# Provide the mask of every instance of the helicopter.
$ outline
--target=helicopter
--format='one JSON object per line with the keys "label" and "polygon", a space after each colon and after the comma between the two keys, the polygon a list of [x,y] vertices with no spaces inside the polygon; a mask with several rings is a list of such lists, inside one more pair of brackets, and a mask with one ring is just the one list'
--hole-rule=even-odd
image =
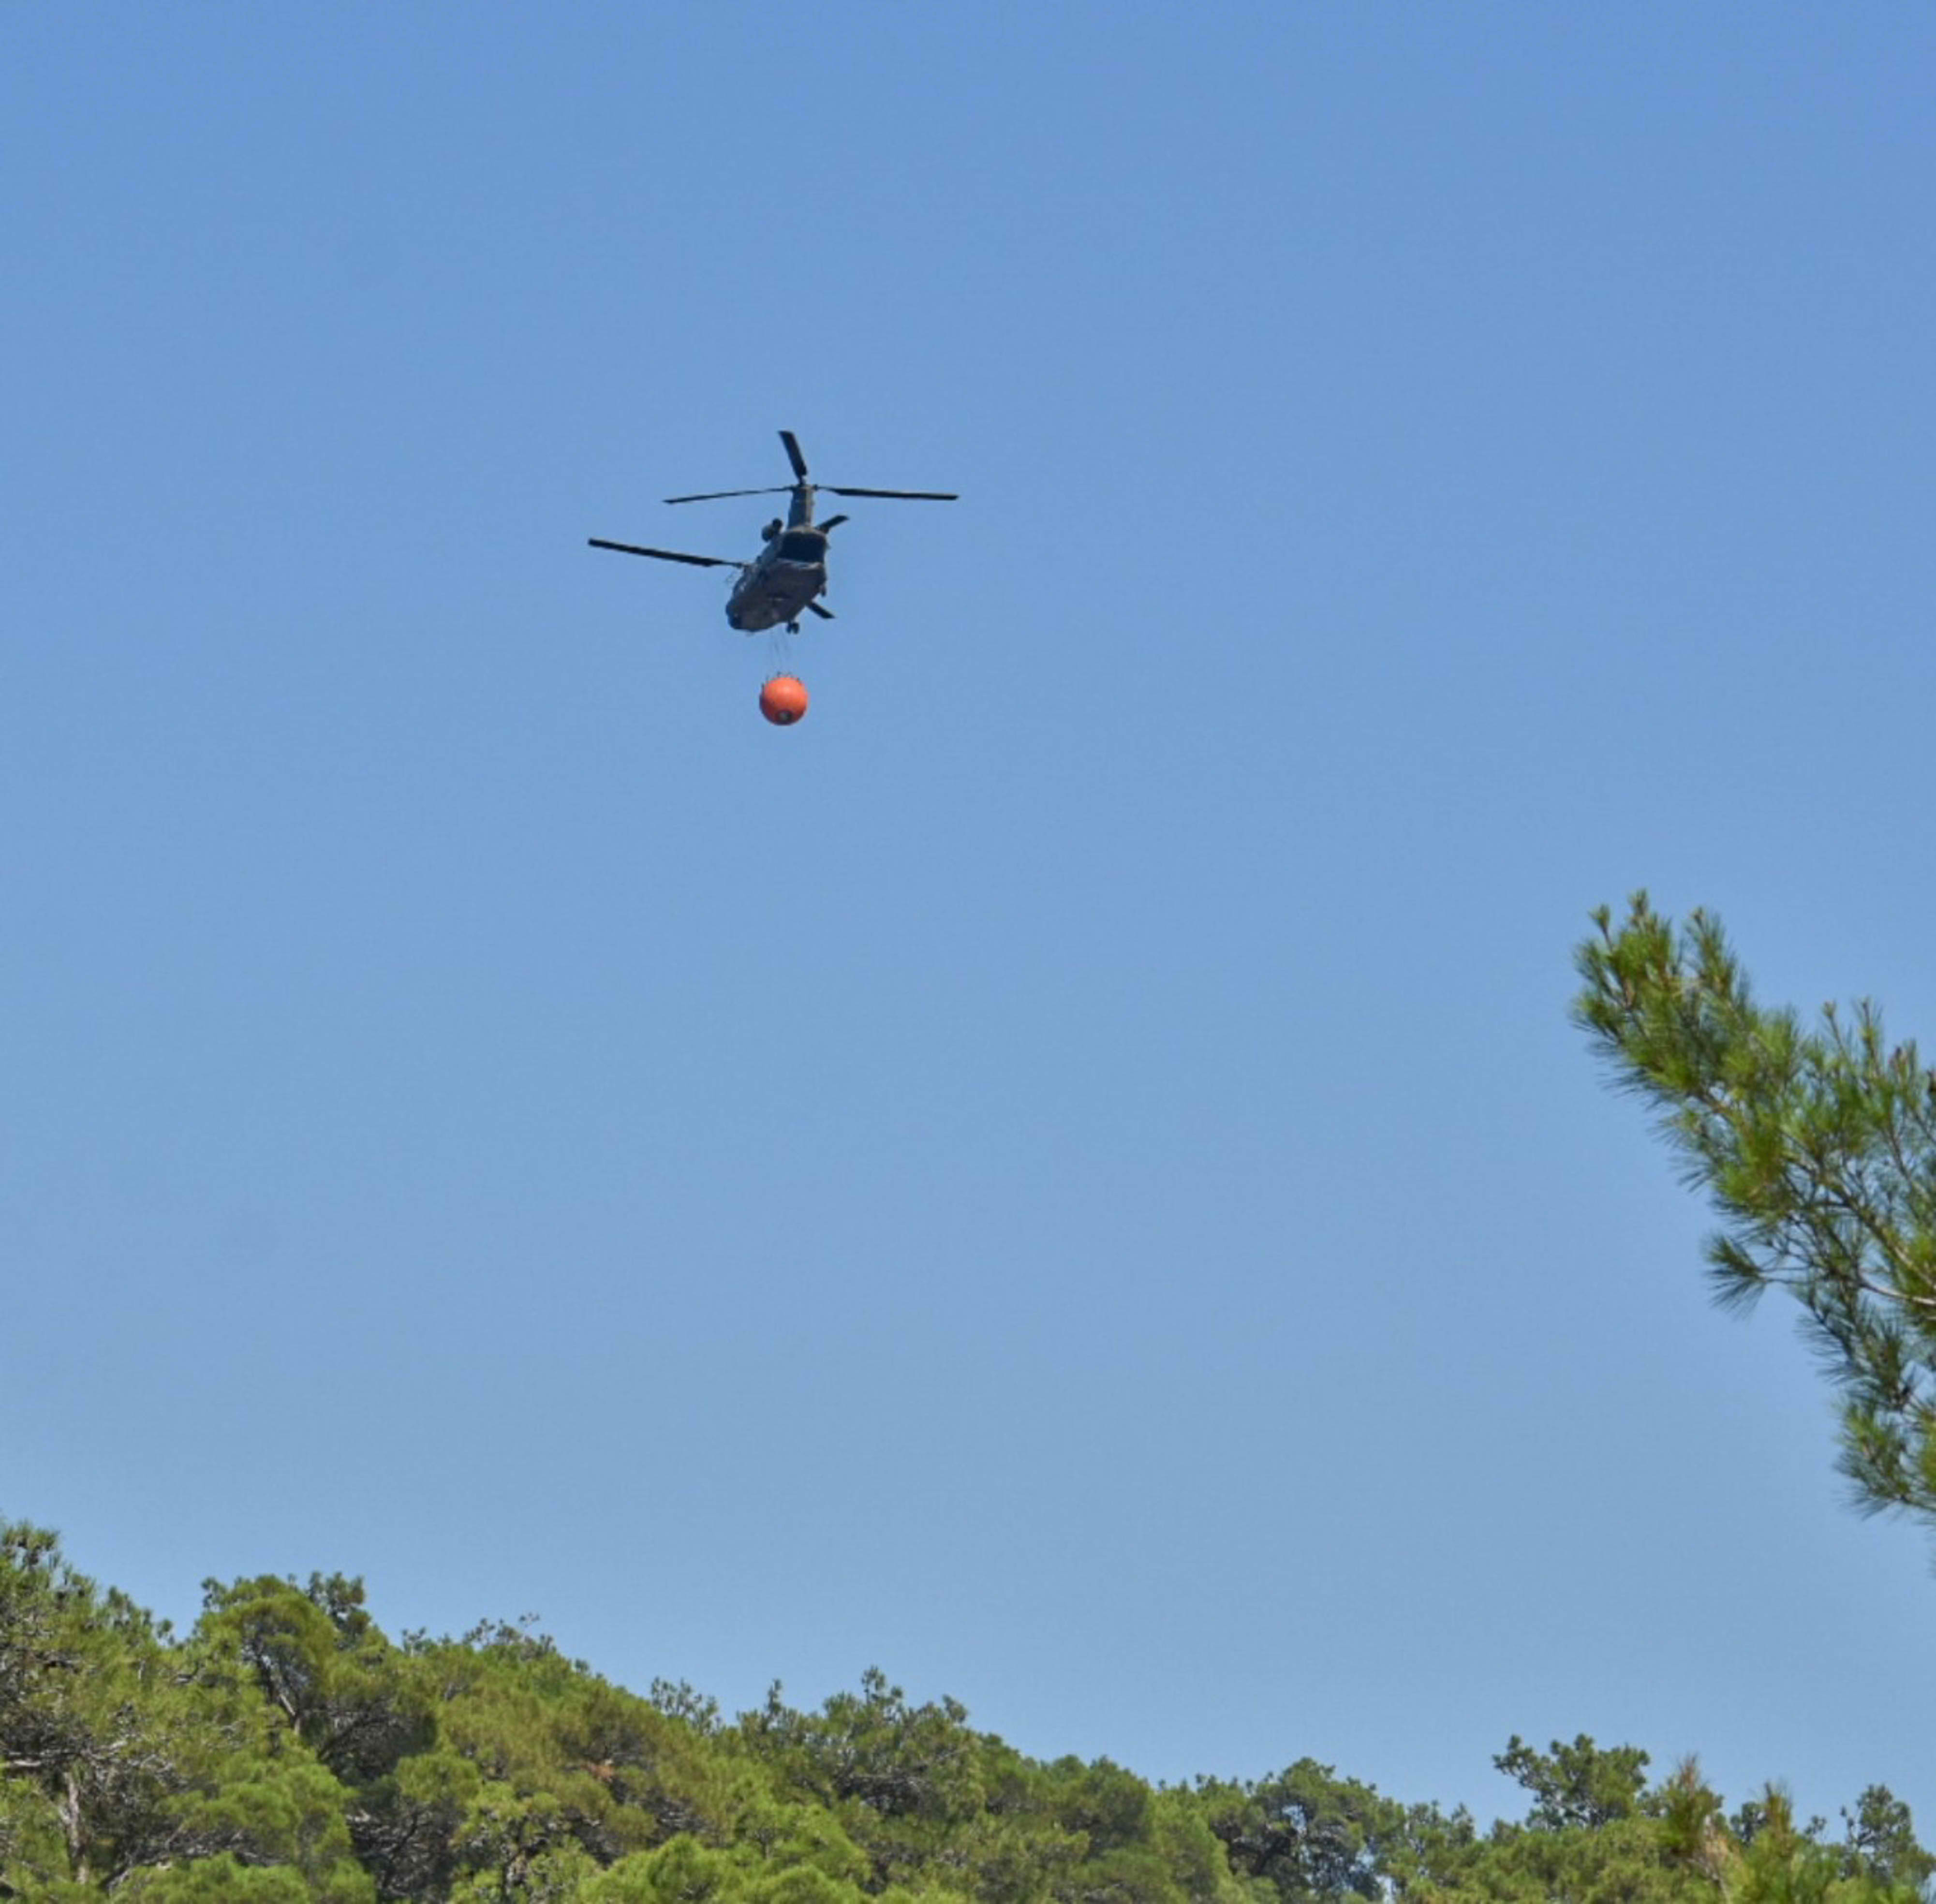
{"label": "helicopter", "polygon": [[827,589],[827,539],[830,531],[850,518],[839,513],[816,525],[814,518],[815,495],[821,491],[840,497],[948,501],[959,500],[955,494],[848,487],[812,482],[797,437],[789,430],[779,431],[796,479],[791,485],[665,498],[672,505],[743,496],[785,493],[791,496],[786,518],[772,520],[762,531],[765,547],[752,561],[745,562],[589,538],[592,547],[699,567],[737,568],[740,573],[726,606],[726,619],[731,627],[750,634],[784,624],[790,633],[798,633],[803,612],[831,621],[833,614],[818,599]]}

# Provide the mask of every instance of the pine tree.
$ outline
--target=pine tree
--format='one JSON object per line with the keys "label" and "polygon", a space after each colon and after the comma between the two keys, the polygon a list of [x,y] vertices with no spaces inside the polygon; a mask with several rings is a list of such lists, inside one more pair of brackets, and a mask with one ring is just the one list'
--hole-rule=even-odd
{"label": "pine tree", "polygon": [[1865,1510],[1905,1510],[1936,1523],[1936,1076],[1924,1068],[1913,1043],[1889,1045],[1877,1008],[1865,1001],[1848,1013],[1825,1005],[1818,1026],[1806,1029],[1792,1009],[1760,1007],[1717,920],[1697,910],[1679,930],[1639,894],[1617,932],[1605,908],[1576,957],[1584,986],[1573,1009],[1623,1087],[1651,1104],[1690,1181],[1706,1189],[1723,1223],[1707,1247],[1717,1299],[1741,1306],[1773,1286],[1792,1295],[1841,1395],[1841,1464]]}

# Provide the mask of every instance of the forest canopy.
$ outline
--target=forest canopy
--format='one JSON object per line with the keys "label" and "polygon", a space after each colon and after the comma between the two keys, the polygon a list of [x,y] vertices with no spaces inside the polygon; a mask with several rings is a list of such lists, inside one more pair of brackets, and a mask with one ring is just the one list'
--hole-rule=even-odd
{"label": "forest canopy", "polygon": [[112,1897],[137,1904],[1347,1904],[1354,1899],[1469,1904],[1917,1904],[1936,1865],[1917,1842],[1908,1809],[1880,1785],[1860,1794],[1839,1824],[1798,1820],[1776,1785],[1729,1809],[1689,1758],[1653,1779],[1646,1752],[1579,1737],[1541,1751],[1514,1737],[1494,1760],[1529,1794],[1526,1816],[1482,1830],[1464,1810],[1399,1802],[1308,1757],[1257,1779],[1154,1785],[1108,1760],[1033,1759],[975,1727],[953,1699],[915,1705],[878,1670],[811,1712],[790,1706],[776,1685],[762,1707],[734,1718],[684,1682],[625,1691],[525,1624],[487,1623],[459,1637],[386,1637],[366,1608],[361,1582],[340,1575],[206,1582],[202,1613],[185,1635],[75,1570],[46,1530],[0,1525],[0,1896],[68,1904]]}

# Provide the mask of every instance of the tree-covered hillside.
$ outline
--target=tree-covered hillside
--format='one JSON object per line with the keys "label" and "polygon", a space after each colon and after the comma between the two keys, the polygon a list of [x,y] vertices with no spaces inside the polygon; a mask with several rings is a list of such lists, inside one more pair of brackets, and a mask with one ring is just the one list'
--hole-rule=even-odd
{"label": "tree-covered hillside", "polygon": [[1497,1760],[1531,1795],[1528,1817],[1481,1831],[1465,1812],[1398,1803],[1306,1758],[1258,1780],[1156,1788],[1106,1760],[1036,1761],[973,1727],[953,1700],[915,1706],[877,1672],[812,1713],[788,1706],[776,1687],[764,1707],[732,1721],[685,1684],[628,1693],[522,1626],[487,1625],[458,1639],[385,1636],[366,1610],[360,1582],[339,1576],[209,1583],[195,1629],[183,1637],[73,1570],[50,1534],[21,1524],[0,1528],[0,1896],[62,1904],[110,1897],[143,1904],[374,1904],[377,1899],[564,1904],[1267,1904],[1391,1898],[1429,1904],[1912,1904],[1932,1870],[1904,1808],[1879,1787],[1862,1794],[1835,1837],[1818,1820],[1801,1824],[1772,1787],[1729,1815],[1690,1761],[1650,1785],[1645,1754],[1578,1739],[1540,1754],[1514,1738]]}

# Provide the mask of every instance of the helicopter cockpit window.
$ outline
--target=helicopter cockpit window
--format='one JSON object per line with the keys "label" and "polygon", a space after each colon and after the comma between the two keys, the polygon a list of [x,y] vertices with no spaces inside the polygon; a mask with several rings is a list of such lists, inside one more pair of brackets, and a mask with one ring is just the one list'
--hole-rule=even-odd
{"label": "helicopter cockpit window", "polygon": [[816,564],[824,559],[824,538],[817,534],[805,533],[791,533],[781,538],[779,553],[782,560]]}

